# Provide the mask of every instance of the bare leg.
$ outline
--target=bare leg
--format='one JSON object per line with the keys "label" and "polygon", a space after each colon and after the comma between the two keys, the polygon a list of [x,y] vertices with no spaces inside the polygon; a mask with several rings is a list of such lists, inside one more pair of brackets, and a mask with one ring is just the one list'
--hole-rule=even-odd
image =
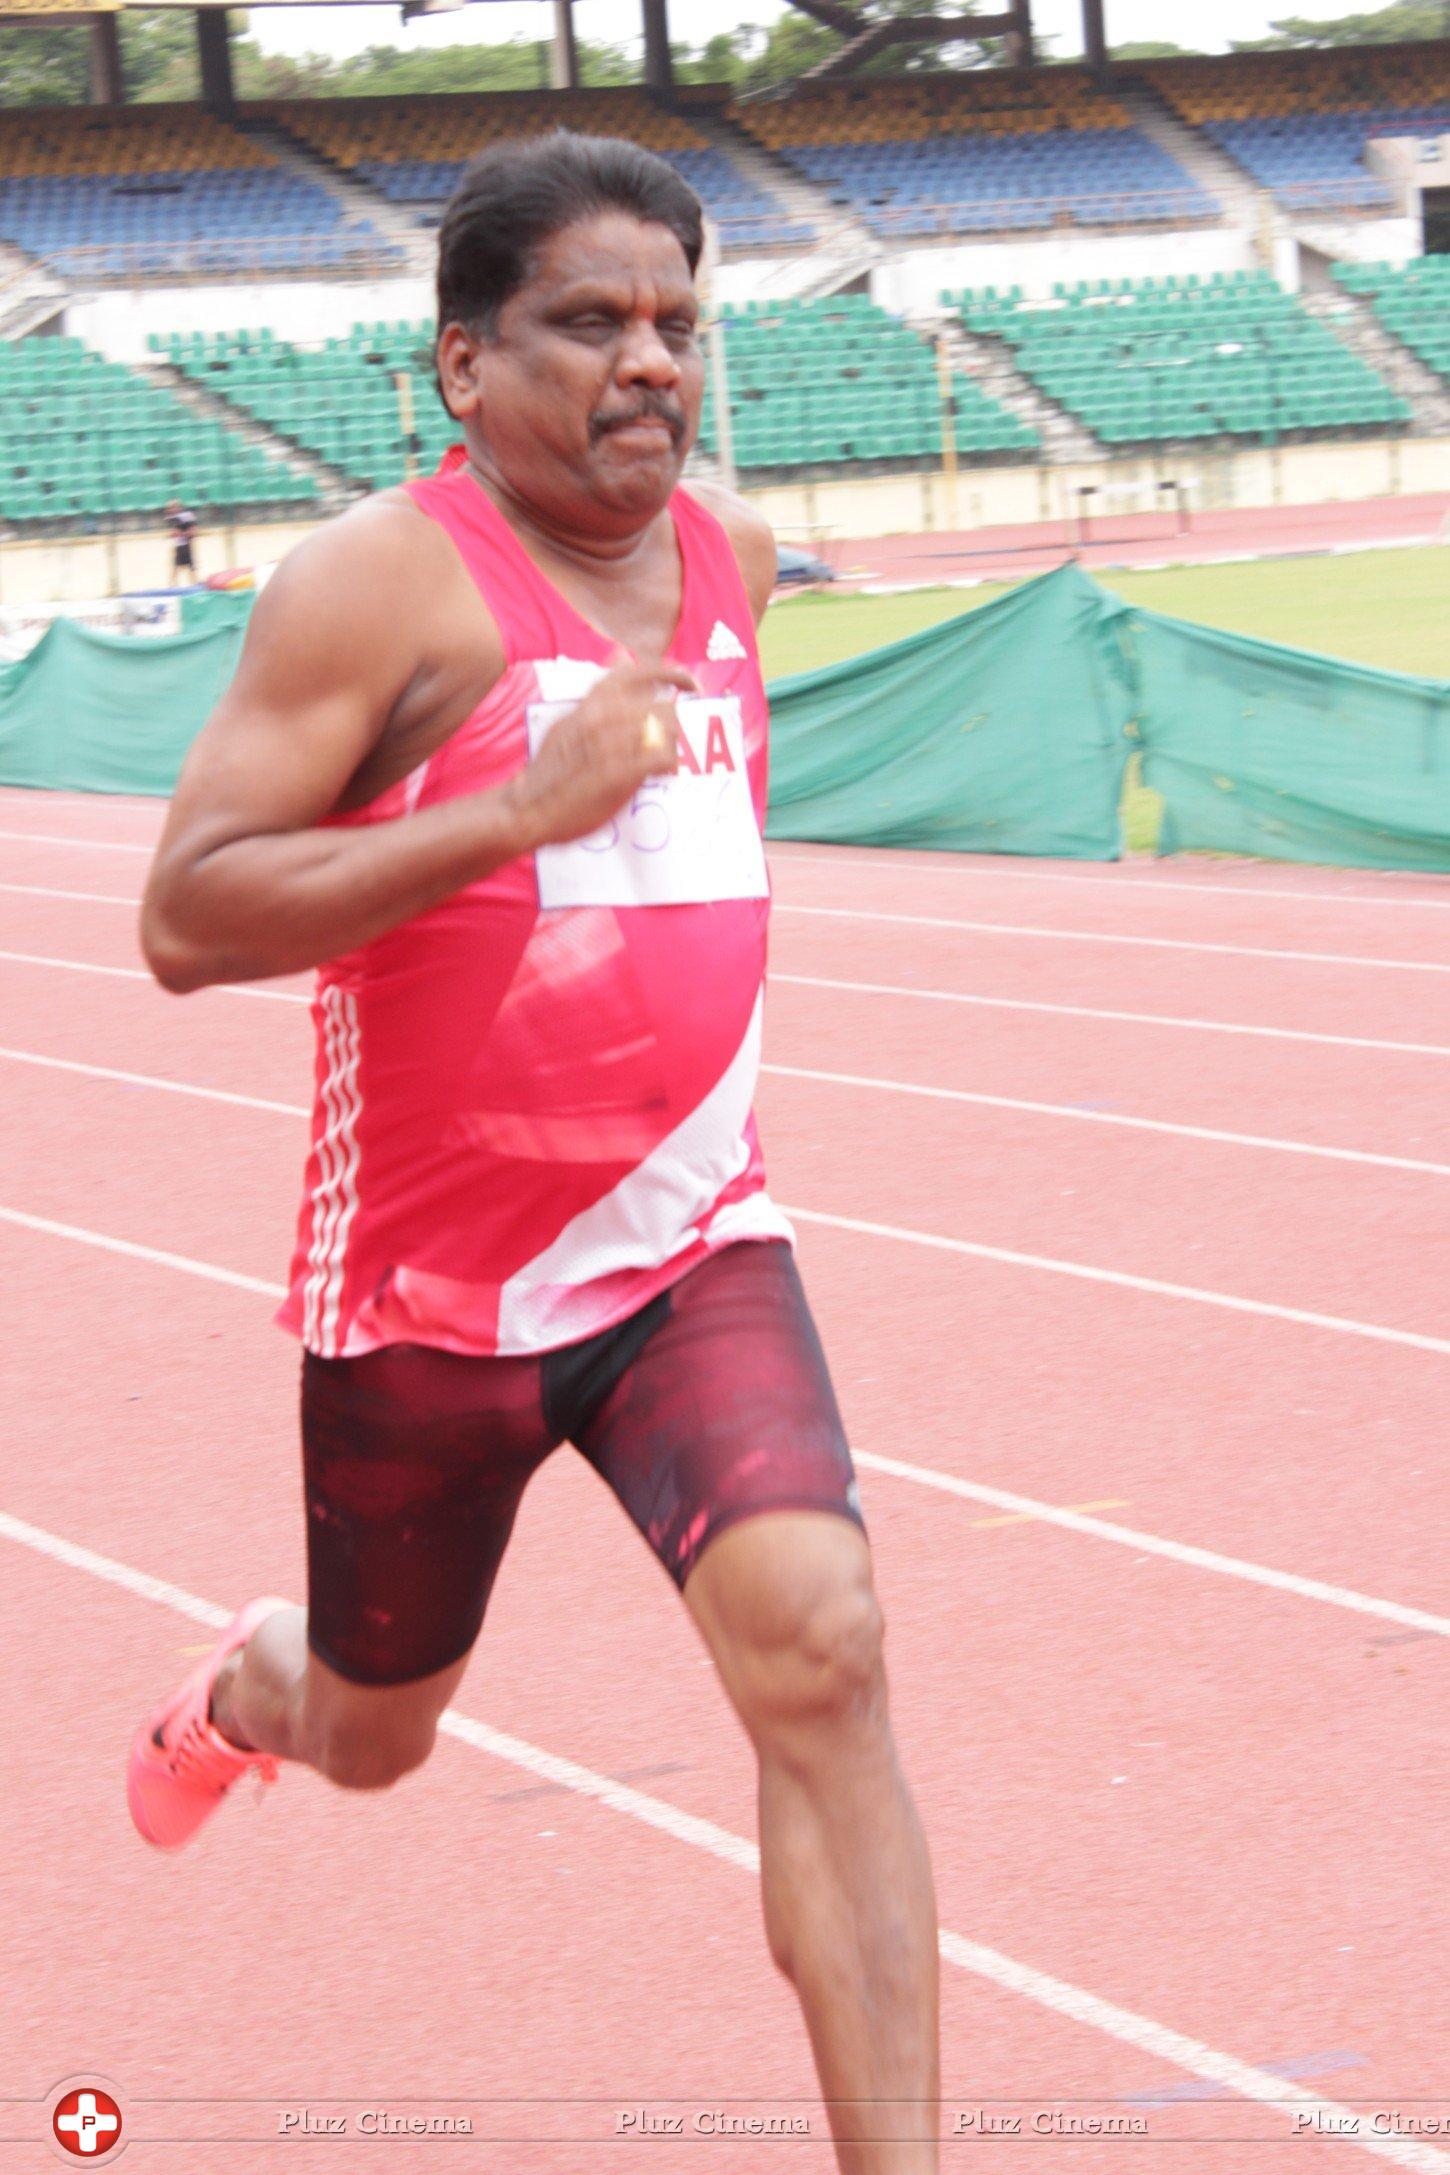
{"label": "bare leg", "polygon": [[938,1967],[936,1906],[925,1840],[899,1768],[889,1725],[877,1606],[866,1544],[850,1521],[821,1514],[772,1513],[741,1521],[710,1544],[689,1581],[685,1595],[758,1754],[763,1901],[769,1950],[801,2001],[844,2175],[935,2175],[938,2168]]}
{"label": "bare leg", "polygon": [[295,1607],[270,1614],[218,1676],[210,1705],[215,1727],[234,1744],[312,1766],[338,1785],[355,1788],[383,1788],[425,1760],[433,1745],[438,1720],[466,1670],[468,1656],[431,1676],[397,1686],[367,1687],[343,1678],[308,1651],[305,1610]]}

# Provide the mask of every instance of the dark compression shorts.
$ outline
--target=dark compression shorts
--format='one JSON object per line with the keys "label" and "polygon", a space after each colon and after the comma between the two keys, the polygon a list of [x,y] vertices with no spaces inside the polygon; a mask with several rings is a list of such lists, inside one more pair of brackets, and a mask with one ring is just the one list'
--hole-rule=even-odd
{"label": "dark compression shorts", "polygon": [[821,1346],[788,1245],[768,1240],[727,1246],[625,1321],[579,1344],[524,1357],[469,1357],[419,1345],[393,1345],[353,1359],[304,1358],[302,1407],[309,1574],[309,1644],[325,1664],[353,1682],[387,1686],[432,1674],[462,1657],[474,1644],[525,1486],[545,1457],[571,1440],[609,1486],[670,1575],[682,1587],[708,1541],[735,1521],[770,1509],[833,1511],[861,1523],[852,1465]]}

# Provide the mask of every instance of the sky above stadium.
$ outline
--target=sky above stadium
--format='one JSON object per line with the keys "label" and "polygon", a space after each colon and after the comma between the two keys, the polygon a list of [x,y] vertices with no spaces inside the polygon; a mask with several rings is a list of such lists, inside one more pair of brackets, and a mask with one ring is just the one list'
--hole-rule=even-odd
{"label": "sky above stadium", "polygon": [[[499,0],[401,26],[399,11],[390,6],[257,7],[250,16],[250,32],[267,50],[292,54],[315,52],[341,58],[375,44],[427,47],[548,36],[551,9]],[[1366,0],[1106,0],[1108,34],[1115,42],[1154,38],[1205,51],[1225,51],[1230,40],[1264,35],[1274,19],[1296,13],[1323,20],[1363,10]],[[770,23],[784,11],[784,0],[671,0],[673,35],[696,44],[741,22]],[[575,0],[578,35],[593,42],[625,45],[639,40],[639,0]],[[1043,36],[1057,34],[1053,51],[1061,57],[1081,50],[1081,0],[1034,0],[1034,21]]]}

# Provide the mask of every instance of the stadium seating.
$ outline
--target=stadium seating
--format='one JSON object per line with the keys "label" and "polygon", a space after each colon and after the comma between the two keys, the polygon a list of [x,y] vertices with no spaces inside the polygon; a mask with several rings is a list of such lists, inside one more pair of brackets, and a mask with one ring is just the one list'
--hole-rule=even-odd
{"label": "stadium seating", "polygon": [[1220,206],[1164,151],[1132,127],[1127,111],[1080,70],[1053,68],[1036,72],[998,70],[825,84],[798,90],[790,99],[736,106],[733,118],[768,150],[779,155],[882,237],[1026,231],[1067,221],[1090,227],[1217,218]]}
{"label": "stadium seating", "polygon": [[380,488],[400,481],[405,472],[405,445],[395,375],[405,371],[411,378],[422,471],[429,472],[459,431],[442,406],[432,382],[432,324],[399,320],[360,323],[314,350],[278,338],[270,328],[212,335],[153,336],[152,346],[172,366],[292,444],[315,455],[369,487]]}
{"label": "stadium seating", "polygon": [[1373,136],[1450,131],[1450,47],[1383,47],[1340,51],[1264,54],[1144,66],[1142,75],[1188,125],[1200,129],[1288,210],[1381,210],[1392,203],[1391,191],[1365,165],[1365,147]]}
{"label": "stadium seating", "polygon": [[752,186],[738,168],[684,117],[665,112],[640,90],[622,89],[563,93],[465,94],[387,99],[332,99],[269,104],[248,111],[285,129],[301,146],[425,219],[435,218],[470,158],[491,143],[565,127],[578,132],[629,138],[667,158],[698,193],[720,231],[722,245],[732,249],[785,247],[812,240],[814,228],[791,218],[776,200]]}
{"label": "stadium seating", "polygon": [[147,106],[128,108],[43,108],[7,112],[0,140],[0,237],[47,261],[62,277],[80,281],[312,271],[383,270],[404,264],[404,252],[367,221],[352,220],[328,190],[288,169],[264,146],[198,107]]}
{"label": "stadium seating", "polygon": [[[746,471],[849,462],[939,459],[941,450],[941,411],[934,354],[913,332],[862,296],[821,303],[791,302],[725,314],[735,460]],[[176,336],[154,343],[170,363],[266,426],[373,488],[393,484],[405,473],[404,440],[395,375],[406,370],[411,378],[420,467],[426,474],[459,433],[432,386],[432,326],[428,322],[386,321],[358,324],[319,351],[298,348],[264,328],[244,333]],[[955,381],[956,441],[962,459],[1020,457],[1037,449],[1036,435],[964,378]],[[718,448],[713,399],[707,387],[700,442],[706,452]]]}
{"label": "stadium seating", "polygon": [[78,338],[38,337],[0,345],[0,517],[9,522],[84,522],[118,514],[158,513],[172,498],[181,497],[198,510],[240,507],[286,511],[317,496],[311,477],[298,476],[220,424],[185,407],[172,393],[90,350]]}
{"label": "stadium seating", "polygon": [[1335,278],[1346,292],[1368,298],[1383,325],[1430,368],[1450,382],[1450,256],[1431,255],[1402,266],[1386,264],[1342,264],[1335,268]]}
{"label": "stadium seating", "polygon": [[1019,369],[1107,445],[1247,436],[1272,442],[1288,432],[1403,427],[1411,408],[1261,271],[1058,286],[1050,299],[1024,300],[1019,288],[942,293],[942,304],[958,310],[969,329],[1008,341]]}
{"label": "stadium seating", "polygon": [[[734,457],[740,470],[783,469],[818,464],[875,461],[938,461],[942,448],[941,399],[934,353],[915,333],[862,296],[843,296],[820,302],[788,302],[724,314]],[[955,442],[962,459],[1020,457],[1037,450],[1037,435],[964,377],[954,380]],[[718,445],[713,399],[707,397],[700,442],[709,451]]]}

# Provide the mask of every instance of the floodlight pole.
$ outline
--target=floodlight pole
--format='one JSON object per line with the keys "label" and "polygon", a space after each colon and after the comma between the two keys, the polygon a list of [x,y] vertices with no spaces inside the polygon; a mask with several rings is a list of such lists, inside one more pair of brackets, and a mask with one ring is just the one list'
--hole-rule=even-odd
{"label": "floodlight pole", "polygon": [[405,369],[394,372],[393,376],[402,445],[405,480],[415,480],[419,471],[420,439],[417,430],[411,373]]}
{"label": "floodlight pole", "polygon": [[713,401],[716,423],[716,451],[722,480],[728,489],[736,490],[738,481],[733,448],[733,429],[729,403],[729,386],[723,321],[716,315],[711,319],[707,332]]}
{"label": "floodlight pole", "polygon": [[954,528],[959,522],[958,474],[958,454],[955,424],[955,402],[951,361],[945,336],[936,342],[937,379],[940,408],[942,461],[950,521]]}
{"label": "floodlight pole", "polygon": [[726,339],[718,291],[718,276],[720,260],[720,236],[715,222],[707,218],[704,224],[704,245],[697,277],[697,291],[704,316],[706,349],[716,426],[716,456],[722,480],[728,489],[737,489],[737,473],[734,456]]}

